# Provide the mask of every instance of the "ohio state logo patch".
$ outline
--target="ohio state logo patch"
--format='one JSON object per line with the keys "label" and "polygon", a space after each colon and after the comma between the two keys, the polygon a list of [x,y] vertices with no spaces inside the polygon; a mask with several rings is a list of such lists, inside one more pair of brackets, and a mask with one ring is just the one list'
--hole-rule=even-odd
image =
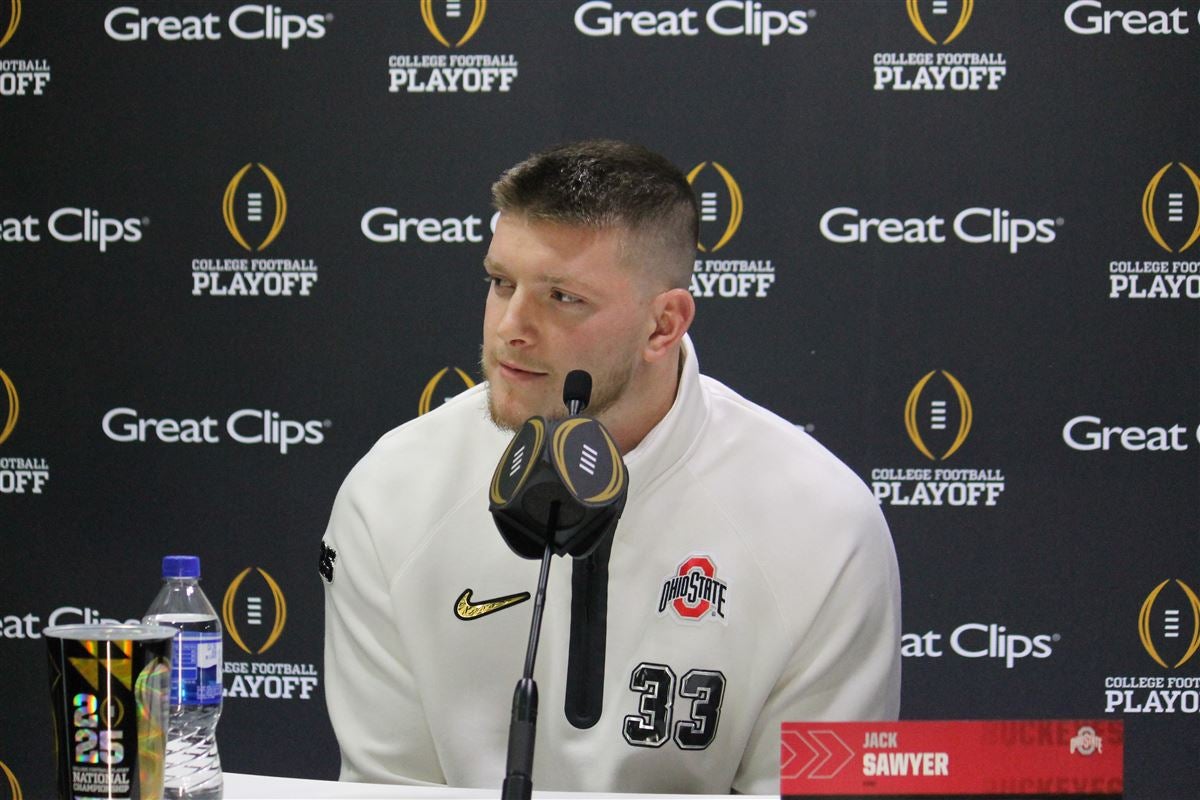
{"label": "ohio state logo patch", "polygon": [[658,609],[660,615],[672,612],[680,619],[688,621],[698,621],[713,617],[723,622],[726,616],[727,584],[716,576],[717,568],[711,556],[704,554],[691,554],[679,565],[675,573],[666,578],[662,587]]}

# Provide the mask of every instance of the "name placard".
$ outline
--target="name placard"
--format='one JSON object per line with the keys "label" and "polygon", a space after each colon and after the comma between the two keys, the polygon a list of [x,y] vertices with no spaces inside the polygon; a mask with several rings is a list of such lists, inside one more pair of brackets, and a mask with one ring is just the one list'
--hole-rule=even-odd
{"label": "name placard", "polygon": [[833,797],[856,796],[915,797],[960,796],[985,797],[1058,796],[1109,798],[1123,795],[1124,727],[1120,720],[1023,720],[1005,721],[792,722],[781,725],[781,797]]}

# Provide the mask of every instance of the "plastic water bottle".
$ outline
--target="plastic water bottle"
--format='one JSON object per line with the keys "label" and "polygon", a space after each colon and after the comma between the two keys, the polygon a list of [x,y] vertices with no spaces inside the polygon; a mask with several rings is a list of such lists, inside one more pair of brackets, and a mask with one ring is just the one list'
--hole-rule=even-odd
{"label": "plastic water bottle", "polygon": [[223,784],[215,732],[222,703],[222,626],[212,606],[199,586],[200,562],[197,556],[165,556],[162,563],[163,586],[144,617],[144,622],[171,626],[177,629],[171,678],[170,714],[164,775],[164,797],[170,800],[220,800]]}

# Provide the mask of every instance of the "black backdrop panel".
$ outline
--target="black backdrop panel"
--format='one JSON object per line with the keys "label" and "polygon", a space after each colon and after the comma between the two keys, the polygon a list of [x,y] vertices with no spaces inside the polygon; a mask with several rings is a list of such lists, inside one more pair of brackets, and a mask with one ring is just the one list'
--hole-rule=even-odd
{"label": "black backdrop panel", "polygon": [[892,526],[904,581],[904,718],[1115,717],[1127,723],[1127,798],[1193,798],[1200,787],[1200,620],[1193,608],[1200,585],[1200,187],[1199,4],[1097,0],[1080,2],[741,0],[384,3],[348,0],[101,2],[0,1],[0,588],[0,765],[26,798],[51,794],[51,743],[40,630],[53,622],[138,618],[155,593],[162,554],[194,551],[204,559],[204,586],[225,617],[227,677],[219,744],[226,769],[331,779],[339,764],[322,691],[322,591],[316,572],[316,547],[341,478],[379,435],[476,379],[491,180],[525,154],[559,140],[595,136],[629,137],[664,153],[690,174],[706,210],[693,285],[700,311],[693,333],[704,370],[809,431],[846,460],[875,491]]}

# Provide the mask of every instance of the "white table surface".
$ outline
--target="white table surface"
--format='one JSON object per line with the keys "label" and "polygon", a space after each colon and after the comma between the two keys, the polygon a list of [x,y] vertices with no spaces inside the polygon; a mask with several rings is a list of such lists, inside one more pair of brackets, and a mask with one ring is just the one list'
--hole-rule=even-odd
{"label": "white table surface", "polygon": [[[226,772],[224,776],[224,800],[371,800],[388,799],[403,800],[423,798],[430,800],[449,800],[453,798],[499,798],[499,777],[496,789],[463,789],[447,787],[420,787],[328,781],[233,773]],[[589,798],[606,798],[630,800],[634,798],[652,798],[656,800],[702,800],[705,795],[639,795],[540,791],[535,788],[532,796],[537,800],[585,800]],[[750,796],[751,800],[777,800],[778,795]]]}

